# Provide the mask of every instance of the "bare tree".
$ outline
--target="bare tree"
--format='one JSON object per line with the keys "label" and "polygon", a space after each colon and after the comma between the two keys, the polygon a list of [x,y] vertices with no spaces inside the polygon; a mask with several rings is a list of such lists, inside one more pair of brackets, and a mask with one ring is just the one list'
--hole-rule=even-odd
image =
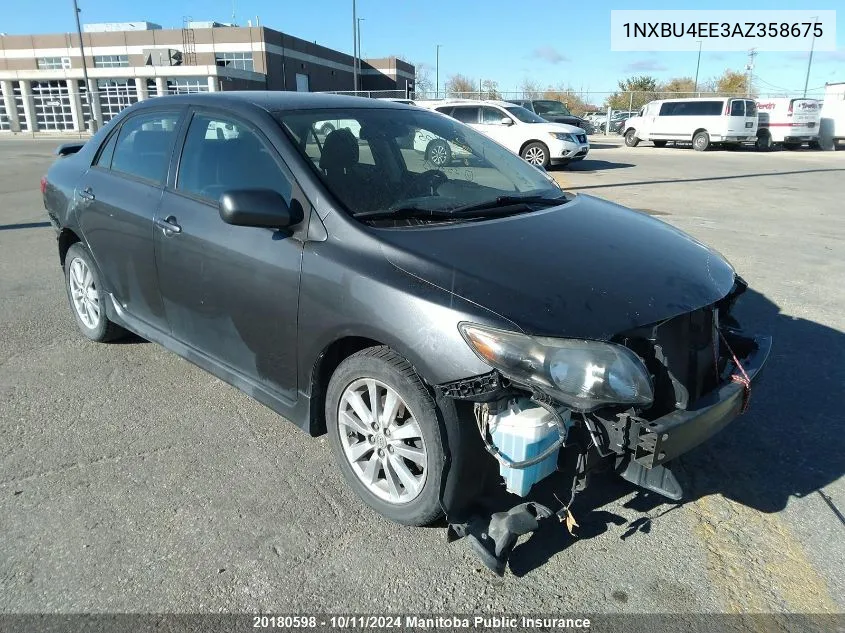
{"label": "bare tree", "polygon": [[446,96],[451,97],[459,97],[467,93],[477,92],[477,85],[475,81],[461,74],[451,75],[444,85]]}
{"label": "bare tree", "polygon": [[522,97],[525,99],[536,99],[542,96],[543,91],[538,82],[529,78],[525,78],[522,82],[520,89],[522,93]]}
{"label": "bare tree", "polygon": [[489,79],[482,81],[480,98],[485,99],[500,99],[501,95],[498,89],[498,82]]}
{"label": "bare tree", "polygon": [[431,68],[426,62],[421,62],[414,64],[415,70],[415,98],[425,99],[429,97],[434,91],[434,86],[431,74]]}
{"label": "bare tree", "polygon": [[542,93],[542,98],[563,102],[573,114],[580,115],[585,112],[597,109],[588,102],[573,88],[560,82],[557,86],[550,86]]}

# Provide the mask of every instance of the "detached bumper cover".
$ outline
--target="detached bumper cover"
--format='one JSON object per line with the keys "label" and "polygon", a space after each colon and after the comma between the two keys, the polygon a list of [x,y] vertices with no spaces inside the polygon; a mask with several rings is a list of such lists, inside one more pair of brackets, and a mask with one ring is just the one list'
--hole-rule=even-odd
{"label": "detached bumper cover", "polygon": [[[634,451],[634,459],[646,468],[653,468],[687,452],[716,434],[741,413],[746,395],[746,388],[738,382],[730,381],[721,384],[718,388],[699,399],[686,410],[679,410],[650,422],[640,425],[639,434]],[[758,337],[751,339],[736,337],[730,341],[748,377],[753,385],[768,357],[772,342],[771,337]]]}

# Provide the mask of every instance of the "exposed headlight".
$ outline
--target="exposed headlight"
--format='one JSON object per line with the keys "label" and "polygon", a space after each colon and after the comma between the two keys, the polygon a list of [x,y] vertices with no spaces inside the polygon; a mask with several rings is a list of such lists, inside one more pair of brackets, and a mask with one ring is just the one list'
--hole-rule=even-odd
{"label": "exposed headlight", "polygon": [[562,141],[568,141],[573,143],[577,143],[576,137],[572,134],[568,133],[550,132],[550,136]]}
{"label": "exposed headlight", "polygon": [[587,412],[610,404],[626,404],[647,405],[653,401],[653,389],[650,377],[642,361],[629,349],[620,345],[589,340],[537,337],[491,328],[470,323],[461,323],[458,328],[465,340],[479,357],[509,378],[524,384],[534,385],[574,409]]}

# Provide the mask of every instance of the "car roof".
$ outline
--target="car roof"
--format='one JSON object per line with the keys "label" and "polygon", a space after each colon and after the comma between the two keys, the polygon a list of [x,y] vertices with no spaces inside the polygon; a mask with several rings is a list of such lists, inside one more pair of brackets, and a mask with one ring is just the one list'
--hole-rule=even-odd
{"label": "car roof", "polygon": [[197,93],[182,95],[172,95],[143,101],[145,105],[182,103],[201,105],[256,106],[269,112],[332,108],[408,109],[412,106],[392,101],[343,95],[286,91],[257,91],[232,91]]}

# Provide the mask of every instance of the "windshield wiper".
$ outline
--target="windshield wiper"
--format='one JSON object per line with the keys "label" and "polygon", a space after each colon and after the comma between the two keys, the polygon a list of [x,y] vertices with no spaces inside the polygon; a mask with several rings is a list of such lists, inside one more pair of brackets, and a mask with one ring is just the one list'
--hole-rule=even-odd
{"label": "windshield wiper", "polygon": [[535,204],[541,204],[555,206],[563,203],[567,200],[565,195],[553,198],[542,196],[500,196],[492,200],[460,206],[450,209],[428,209],[410,206],[389,210],[366,211],[354,214],[354,218],[367,220],[380,219],[417,219],[426,220],[451,219],[473,217],[487,217],[512,214],[514,206],[523,206]]}
{"label": "windshield wiper", "polygon": [[378,219],[430,219],[434,220],[439,219],[448,219],[454,217],[452,210],[436,210],[410,206],[411,207],[402,207],[391,210],[381,210],[360,212],[352,215],[356,218],[369,220]]}
{"label": "windshield wiper", "polygon": [[451,210],[454,215],[463,215],[467,213],[482,210],[494,209],[523,204],[541,204],[549,206],[556,206],[564,203],[568,201],[565,194],[553,198],[545,196],[520,196],[510,195],[500,196],[492,200],[460,206]]}

